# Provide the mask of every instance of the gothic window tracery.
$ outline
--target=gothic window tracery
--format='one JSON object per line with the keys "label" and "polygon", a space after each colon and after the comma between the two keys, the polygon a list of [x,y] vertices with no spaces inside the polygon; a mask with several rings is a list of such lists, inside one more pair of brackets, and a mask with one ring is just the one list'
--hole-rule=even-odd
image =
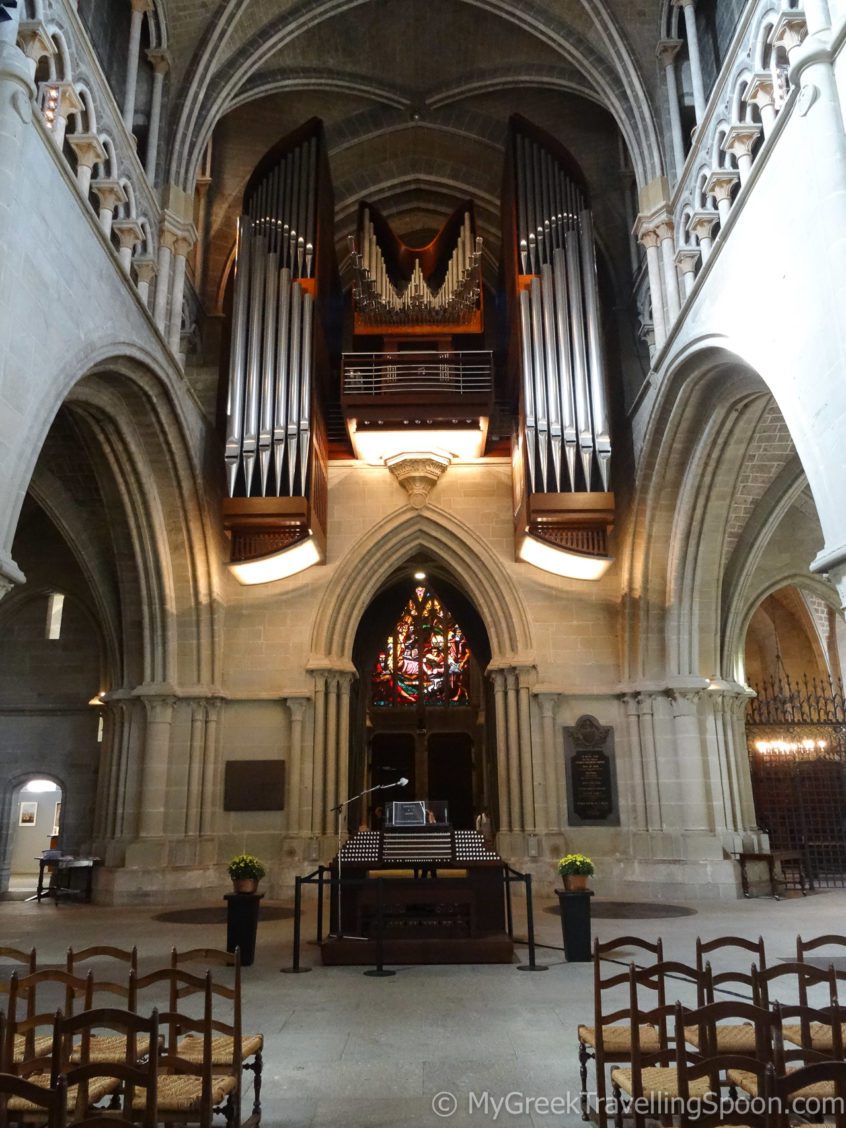
{"label": "gothic window tracery", "polygon": [[371,702],[374,706],[435,705],[469,704],[469,667],[471,654],[464,632],[438,598],[425,585],[418,585],[406,605],[396,625],[379,652],[371,678]]}

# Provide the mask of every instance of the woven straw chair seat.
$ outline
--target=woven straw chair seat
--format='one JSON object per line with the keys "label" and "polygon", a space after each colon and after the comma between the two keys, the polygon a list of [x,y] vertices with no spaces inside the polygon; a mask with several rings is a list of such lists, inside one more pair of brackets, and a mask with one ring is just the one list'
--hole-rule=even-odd
{"label": "woven straw chair seat", "polygon": [[[92,1104],[119,1089],[120,1081],[114,1078],[92,1078],[88,1083],[88,1101]],[[43,1108],[23,1098],[9,1096],[7,1108],[11,1112],[29,1112],[33,1111],[43,1113]],[[27,1080],[42,1088],[49,1089],[51,1079],[49,1073],[30,1075]],[[78,1092],[78,1086],[70,1086],[67,1091],[67,1107],[70,1112],[75,1111]]]}
{"label": "woven straw chair seat", "polygon": [[[632,1045],[631,1026],[603,1026],[603,1044],[606,1054],[621,1053],[631,1054]],[[659,1034],[657,1028],[651,1025],[641,1025],[640,1030],[640,1046],[646,1052],[654,1052],[660,1048]],[[577,1028],[579,1040],[587,1046],[596,1048],[596,1027],[581,1025]]]}
{"label": "woven straw chair seat", "polygon": [[[170,1074],[159,1074],[157,1081],[157,1107],[159,1114],[164,1113],[188,1112],[199,1109],[202,1095],[202,1078],[194,1075]],[[233,1076],[216,1076],[211,1078],[211,1088],[212,1104],[217,1105],[236,1088],[237,1082]],[[140,1088],[135,1091],[133,1101],[133,1110],[144,1110],[146,1102],[146,1089]]]}
{"label": "woven straw chair seat", "polygon": [[[667,1098],[679,1096],[678,1073],[676,1067],[649,1067],[640,1071],[643,1096],[650,1098]],[[611,1081],[629,1096],[633,1095],[633,1070],[629,1068],[616,1068],[611,1071]],[[690,1097],[705,1098],[711,1091],[708,1077],[694,1079],[689,1086]]]}
{"label": "woven straw chair seat", "polygon": [[[754,1051],[756,1047],[756,1034],[754,1024],[728,1024],[716,1026],[717,1046],[718,1052],[723,1053]],[[700,1027],[694,1026],[685,1028],[685,1039],[691,1045],[699,1047]]]}
{"label": "woven straw chair seat", "polygon": [[[802,1088],[791,1094],[791,1101],[798,1099],[804,1100],[813,1099],[833,1098],[835,1094],[834,1082],[822,1081]],[[758,1080],[755,1074],[747,1071],[730,1069],[727,1073],[728,1081],[752,1096],[758,1096]],[[785,1071],[789,1074],[796,1071],[796,1068],[790,1068]]]}
{"label": "woven straw chair seat", "polygon": [[[34,1057],[38,1058],[50,1056],[52,1052],[52,1035],[39,1035],[34,1038]],[[25,1035],[14,1035],[14,1062],[23,1062],[26,1051],[26,1042]]]}
{"label": "woven straw chair seat", "polygon": [[[122,1063],[126,1061],[127,1045],[127,1035],[91,1035],[89,1044],[88,1061],[95,1063]],[[149,1036],[140,1035],[136,1037],[136,1058],[146,1057],[149,1052]],[[78,1064],[81,1060],[81,1049],[76,1046],[71,1055],[71,1063]]]}
{"label": "woven straw chair seat", "polygon": [[[234,1039],[229,1036],[215,1036],[211,1038],[212,1065],[232,1065],[234,1053]],[[202,1037],[194,1035],[186,1035],[178,1040],[178,1055],[189,1062],[202,1062],[203,1058],[204,1041]],[[244,1060],[261,1051],[263,1047],[263,1034],[254,1034],[241,1036],[241,1055]]]}
{"label": "woven straw chair seat", "polygon": [[[832,1027],[822,1023],[815,1022],[810,1024],[811,1048],[820,1051],[833,1051],[833,1036]],[[802,1029],[800,1024],[784,1024],[782,1028],[783,1038],[787,1041],[798,1046],[803,1046]],[[846,1024],[841,1024],[842,1040],[846,1043]]]}

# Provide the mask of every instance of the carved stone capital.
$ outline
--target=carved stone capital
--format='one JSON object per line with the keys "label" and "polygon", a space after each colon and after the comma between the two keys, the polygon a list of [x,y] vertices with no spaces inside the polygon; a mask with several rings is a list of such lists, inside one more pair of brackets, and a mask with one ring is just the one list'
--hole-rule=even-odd
{"label": "carved stone capital", "polygon": [[172,64],[170,55],[168,51],[162,48],[151,48],[146,51],[146,56],[156,74],[166,74],[170,68]]}
{"label": "carved stone capital", "polygon": [[744,156],[751,155],[751,151],[762,132],[762,126],[758,123],[741,123],[732,125],[727,132],[722,147],[728,153],[732,154],[737,158]]}
{"label": "carved stone capital", "polygon": [[144,232],[137,220],[127,218],[115,220],[112,225],[112,229],[117,236],[119,240],[121,248],[129,247],[131,250],[136,245],[144,240]]}
{"label": "carved stone capital", "polygon": [[695,272],[697,265],[701,259],[701,252],[698,247],[682,247],[675,253],[674,260],[676,265],[682,275]]}
{"label": "carved stone capital", "polygon": [[126,203],[127,197],[122,185],[116,180],[110,179],[98,179],[92,182],[91,188],[99,198],[101,209],[111,211],[116,207]]}
{"label": "carved stone capital", "polygon": [[690,218],[688,225],[689,231],[695,236],[700,239],[712,237],[713,229],[715,225],[719,220],[719,215],[716,211],[708,210],[701,210],[693,213]]}
{"label": "carved stone capital", "polygon": [[385,463],[408,494],[410,507],[420,509],[427,503],[430,492],[452,461],[447,455],[434,452],[418,452],[416,453],[404,453],[392,456]]}
{"label": "carved stone capital", "polygon": [[56,54],[56,49],[47,27],[41,20],[24,20],[19,23],[18,38],[22,49],[27,58],[36,64],[43,57],[51,57]]}
{"label": "carved stone capital", "polygon": [[656,56],[661,63],[666,66],[671,65],[682,45],[683,40],[677,39],[663,39],[658,42],[656,49]]}
{"label": "carved stone capital", "polygon": [[150,284],[157,273],[157,264],[154,258],[148,255],[138,255],[133,262],[139,284]]}
{"label": "carved stone capital", "polygon": [[779,15],[771,32],[769,42],[774,47],[782,46],[789,53],[803,42],[807,35],[807,24],[804,14],[800,12],[784,10]]}
{"label": "carved stone capital", "polygon": [[704,188],[706,194],[712,195],[717,202],[730,198],[735,185],[739,183],[740,175],[737,169],[714,169],[707,179]]}
{"label": "carved stone capital", "polygon": [[81,98],[73,84],[69,82],[42,82],[39,86],[43,109],[48,126],[52,128],[55,122],[55,117],[60,116],[66,119],[70,114],[79,112],[84,108]]}
{"label": "carved stone capital", "polygon": [[744,96],[746,103],[758,105],[759,109],[774,104],[774,87],[772,75],[768,72],[761,72],[753,75],[747,86]]}
{"label": "carved stone capital", "polygon": [[66,140],[75,153],[78,165],[87,168],[92,168],[97,163],[104,161],[106,157],[104,146],[97,135],[88,133],[66,135]]}

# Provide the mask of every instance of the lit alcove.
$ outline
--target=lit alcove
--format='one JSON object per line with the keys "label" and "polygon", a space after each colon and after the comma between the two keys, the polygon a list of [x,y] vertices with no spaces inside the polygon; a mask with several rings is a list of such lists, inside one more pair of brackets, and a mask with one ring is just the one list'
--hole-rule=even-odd
{"label": "lit alcove", "polygon": [[55,781],[42,777],[35,777],[25,782],[14,792],[12,804],[12,827],[13,835],[10,859],[10,892],[34,891],[39,869],[39,860],[43,851],[57,846],[60,834],[63,791]]}

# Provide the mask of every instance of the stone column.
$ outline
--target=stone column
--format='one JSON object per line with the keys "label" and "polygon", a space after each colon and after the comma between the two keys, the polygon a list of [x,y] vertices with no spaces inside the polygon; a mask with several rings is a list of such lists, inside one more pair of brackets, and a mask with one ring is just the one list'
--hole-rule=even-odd
{"label": "stone column", "polygon": [[133,219],[120,219],[112,221],[112,230],[118,237],[120,246],[119,251],[119,258],[124,271],[129,275],[131,270],[133,250],[144,238],[144,233],[139,223]]}
{"label": "stone column", "polygon": [[757,123],[733,124],[728,131],[723,143],[723,150],[734,156],[737,163],[741,186],[746,183],[752,166],[752,151],[762,132],[762,126]]}
{"label": "stone column", "polygon": [[114,216],[114,210],[127,202],[127,196],[119,181],[108,179],[96,179],[91,186],[97,196],[100,204],[99,213],[99,218],[101,226],[107,239],[110,238]]}
{"label": "stone column", "polygon": [[140,46],[141,33],[144,16],[152,7],[152,0],[131,0],[131,12],[130,33],[126,65],[126,85],[123,109],[123,118],[129,133],[133,134],[133,128]]}
{"label": "stone column", "polygon": [[660,240],[656,231],[651,228],[644,228],[640,220],[637,228],[639,240],[646,247],[647,265],[652,305],[653,326],[656,350],[660,350],[667,338],[667,327],[664,306],[664,295],[661,274],[661,258],[659,250]]}
{"label": "stone column", "polygon": [[664,65],[671,127],[671,138],[675,164],[676,182],[680,179],[685,162],[685,152],[680,112],[677,80],[674,60],[683,41],[672,39],[660,40],[657,46],[657,58]]}
{"label": "stone column", "polygon": [[668,321],[670,327],[674,324],[680,313],[680,300],[678,278],[674,257],[675,247],[675,234],[673,218],[668,214],[660,217],[655,229],[660,241],[663,266],[663,277],[666,291],[667,301]]}
{"label": "stone column", "polygon": [[804,0],[802,5],[807,25],[807,33],[811,35],[827,30],[831,27],[831,15],[828,0]]}
{"label": "stone column", "polygon": [[137,279],[137,287],[139,298],[146,308],[149,304],[149,292],[150,284],[155,276],[157,269],[156,261],[149,255],[137,255],[134,261]]}
{"label": "stone column", "polygon": [[338,752],[337,803],[345,802],[349,797],[349,754],[350,732],[350,709],[351,687],[353,678],[351,674],[343,673],[338,677]]}
{"label": "stone column", "polygon": [[539,820],[540,828],[552,831],[566,824],[566,811],[562,807],[562,790],[559,779],[556,739],[556,709],[558,702],[558,694],[542,693],[537,696],[540,711],[543,739],[546,797],[545,807],[546,817],[544,821]]}
{"label": "stone column", "polygon": [[152,694],[143,696],[147,717],[140,795],[139,837],[159,837],[163,835],[166,804],[166,790],[173,710],[177,698],[167,695]]}
{"label": "stone column", "polygon": [[664,821],[655,733],[654,703],[655,699],[653,693],[637,693],[636,700],[638,714],[644,795],[645,797],[647,830],[663,830]]}
{"label": "stone column", "polygon": [[636,830],[646,829],[647,823],[642,750],[641,745],[637,694],[626,693],[621,696],[626,717],[629,748],[629,773],[631,781],[631,792],[629,797],[628,814],[632,828]]}
{"label": "stone column", "polygon": [[168,340],[171,349],[178,358],[180,352],[182,313],[187,255],[190,250],[194,240],[187,236],[181,236],[175,240],[173,248],[173,276],[171,290],[171,301],[170,322]]}
{"label": "stone column", "polygon": [[163,229],[160,238],[158,256],[156,285],[154,299],[153,316],[156,325],[163,334],[165,333],[169,294],[173,235]]}
{"label": "stone column", "polygon": [[313,671],[315,683],[314,700],[314,741],[313,808],[312,829],[317,834],[325,834],[326,818],[325,786],[326,772],[325,758],[326,752],[325,732],[326,728],[325,702],[326,696],[326,675],[321,671]]}
{"label": "stone column", "polygon": [[775,122],[776,117],[774,95],[774,86],[772,77],[769,73],[761,72],[753,75],[748,84],[744,96],[747,104],[756,105],[759,111],[764,137],[768,137]]}
{"label": "stone column", "polygon": [[702,210],[693,213],[688,224],[689,232],[699,239],[699,248],[703,266],[708,261],[713,245],[713,229],[720,217],[716,211]]}
{"label": "stone column", "polygon": [[107,837],[108,831],[111,790],[111,780],[118,749],[120,734],[119,730],[120,720],[120,713],[113,703],[104,703],[101,711],[103,718],[103,728],[98,769],[93,834],[95,841],[101,841]]}
{"label": "stone column", "polygon": [[508,739],[508,762],[511,803],[510,803],[512,830],[516,831],[523,830],[523,808],[521,798],[521,772],[517,673],[511,668],[505,675],[506,686],[505,705]]}
{"label": "stone column", "polygon": [[310,829],[310,785],[308,789],[308,803],[303,794],[303,755],[304,751],[303,740],[303,722],[308,700],[304,698],[290,697],[285,700],[291,716],[291,740],[289,758],[289,776],[288,799],[289,811],[288,826],[289,832],[296,833],[303,829]]}
{"label": "stone column", "polygon": [[707,104],[705,95],[697,31],[694,0],[673,0],[674,5],[683,9],[686,29],[688,50],[693,91],[695,112],[697,125],[701,123],[704,118]]}
{"label": "stone column", "polygon": [[156,174],[164,79],[170,65],[170,59],[168,53],[160,47],[146,51],[147,57],[153,68],[153,80],[151,100],[150,119],[145,158],[145,171],[151,186],[155,183]]}
{"label": "stone column", "polygon": [[205,253],[208,206],[208,191],[212,180],[208,177],[198,177],[196,184],[196,193],[198,201],[197,226],[197,239],[195,244],[194,281],[198,294],[203,292],[203,279],[205,263]]}
{"label": "stone column", "polygon": [[202,797],[202,786],[204,771],[206,727],[206,706],[204,698],[189,702],[191,711],[190,722],[189,755],[186,788],[185,836],[197,836],[200,832]]}
{"label": "stone column", "polygon": [[532,737],[531,712],[531,684],[535,672],[531,666],[517,669],[518,690],[518,714],[523,810],[523,829],[529,832],[535,832],[537,825],[536,814],[538,799],[535,788],[543,788],[543,780],[536,775],[535,754]]}
{"label": "stone column", "polygon": [[712,195],[717,205],[721,228],[727,222],[731,207],[731,195],[740,178],[739,171],[734,169],[715,169],[709,176],[705,184],[705,190],[706,194]]}
{"label": "stone column", "polygon": [[[663,757],[663,764],[659,763],[662,791],[667,793],[675,809],[672,813],[672,824],[674,829],[690,831],[715,830],[714,781],[709,767],[707,742],[703,740],[699,722],[699,703],[703,690],[698,688],[686,689],[673,688],[667,692],[672,708],[672,765],[668,762],[670,758],[666,753]],[[662,802],[665,819],[668,811]]]}
{"label": "stone column", "polygon": [[115,726],[117,735],[115,756],[113,758],[110,779],[109,810],[105,833],[107,838],[119,838],[127,831],[127,807],[130,801],[127,789],[127,783],[129,776],[129,765],[130,747],[133,736],[134,714],[138,706],[125,699],[114,702],[120,722]]}
{"label": "stone column", "polygon": [[674,260],[677,268],[681,275],[684,298],[688,296],[692,291],[696,276],[695,271],[701,257],[699,247],[682,247],[675,253]]}
{"label": "stone column", "polygon": [[75,154],[77,163],[77,179],[80,191],[84,198],[88,199],[94,165],[104,161],[106,157],[105,150],[99,138],[94,134],[73,134],[68,137],[68,142]]}
{"label": "stone column", "polygon": [[220,730],[219,721],[222,701],[216,697],[205,700],[205,730],[202,781],[202,798],[200,814],[200,834],[206,836],[214,832],[217,810],[222,805],[218,793],[219,755],[218,743]]}
{"label": "stone column", "polygon": [[497,773],[499,807],[499,830],[508,831],[512,830],[511,793],[509,778],[508,735],[506,716],[505,693],[506,693],[505,674],[502,670],[496,670],[490,675],[493,683],[496,736]]}
{"label": "stone column", "polygon": [[326,759],[325,802],[324,806],[325,816],[330,822],[335,820],[337,813],[331,814],[331,809],[338,804],[338,677],[330,672],[327,682],[326,707]]}

